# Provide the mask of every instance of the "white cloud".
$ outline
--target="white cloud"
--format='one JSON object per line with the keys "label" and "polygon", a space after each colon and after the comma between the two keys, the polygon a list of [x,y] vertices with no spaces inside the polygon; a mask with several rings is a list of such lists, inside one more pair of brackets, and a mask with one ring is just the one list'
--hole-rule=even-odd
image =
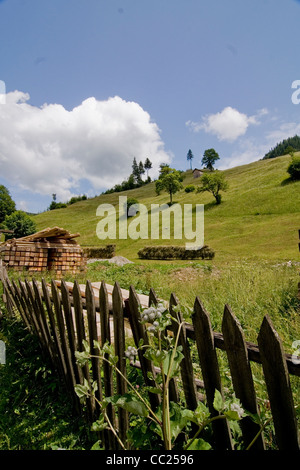
{"label": "white cloud", "polygon": [[220,141],[225,141],[232,142],[241,136],[245,134],[250,124],[251,125],[255,125],[259,124],[258,118],[268,113],[268,112],[265,108],[260,110],[255,116],[248,116],[229,106],[220,112],[202,117],[202,121],[200,122],[187,121],[186,125],[194,132],[198,132],[202,130],[206,132],[217,136]]}
{"label": "white cloud", "polygon": [[6,94],[6,104],[0,105],[0,166],[1,176],[14,185],[43,195],[57,194],[57,199],[66,200],[75,193],[82,179],[87,180],[95,190],[111,187],[129,176],[133,158],[144,161],[148,156],[154,165],[151,175],[155,174],[162,162],[170,163],[171,155],[165,151],[157,124],[152,122],[149,114],[137,103],[126,101],[117,96],[104,101],[98,101],[92,96],[70,111],[58,104],[45,104],[40,108],[28,104],[29,94],[18,91]]}

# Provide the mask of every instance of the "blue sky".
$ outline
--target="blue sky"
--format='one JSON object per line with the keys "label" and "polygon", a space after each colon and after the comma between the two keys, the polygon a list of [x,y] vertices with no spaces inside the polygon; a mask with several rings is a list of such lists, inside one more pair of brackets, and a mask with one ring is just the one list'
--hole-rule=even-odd
{"label": "blue sky", "polygon": [[172,166],[184,170],[188,168],[186,154],[190,148],[194,155],[193,166],[200,167],[204,150],[213,147],[220,155],[218,167],[224,169],[258,160],[279,141],[300,132],[299,105],[292,103],[292,83],[300,78],[299,62],[300,40],[299,30],[300,2],[294,0],[0,0],[0,79],[6,92],[0,100],[0,184],[7,186],[18,208],[34,212],[46,210],[55,192],[59,200],[66,200],[76,194],[96,195],[130,175],[133,157],[143,161],[148,156],[155,166],[150,175],[155,178],[160,163],[167,162]]}

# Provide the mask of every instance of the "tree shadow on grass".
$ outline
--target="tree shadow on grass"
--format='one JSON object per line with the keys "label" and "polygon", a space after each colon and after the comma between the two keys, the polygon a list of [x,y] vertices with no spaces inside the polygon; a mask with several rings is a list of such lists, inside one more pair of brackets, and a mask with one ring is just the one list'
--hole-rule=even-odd
{"label": "tree shadow on grass", "polygon": [[288,177],[284,179],[280,184],[282,186],[284,186],[295,183],[296,181],[297,183],[297,180],[292,178],[293,177]]}

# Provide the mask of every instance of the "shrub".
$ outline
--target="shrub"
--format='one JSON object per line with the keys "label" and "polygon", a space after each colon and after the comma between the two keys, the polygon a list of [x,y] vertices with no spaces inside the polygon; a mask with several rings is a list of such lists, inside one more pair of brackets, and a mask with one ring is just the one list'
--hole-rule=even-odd
{"label": "shrub", "polygon": [[204,259],[213,259],[215,255],[214,251],[206,245],[199,249],[195,250],[186,250],[185,247],[179,246],[146,246],[137,252],[140,259],[184,259],[182,260],[190,259],[195,259],[199,258]]}
{"label": "shrub", "polygon": [[188,184],[185,188],[185,192],[187,193],[195,191],[195,186],[191,184],[189,186]]}
{"label": "shrub", "polygon": [[115,249],[116,245],[112,244],[100,247],[91,247],[85,248],[83,249],[84,253],[87,257],[88,258],[92,258],[109,259],[115,256]]}
{"label": "shrub", "polygon": [[127,216],[131,216],[131,213],[130,215],[129,210],[132,205],[139,204],[139,201],[136,199],[131,197],[130,196],[127,200],[126,208]]}
{"label": "shrub", "polygon": [[3,225],[6,229],[14,231],[12,234],[6,234],[6,239],[13,238],[19,238],[33,234],[36,230],[36,224],[25,212],[21,211],[15,211],[10,215],[5,217],[5,221],[4,221]]}
{"label": "shrub", "polygon": [[292,179],[296,180],[300,180],[300,156],[294,156],[292,159],[292,160],[289,165],[287,170],[290,175]]}

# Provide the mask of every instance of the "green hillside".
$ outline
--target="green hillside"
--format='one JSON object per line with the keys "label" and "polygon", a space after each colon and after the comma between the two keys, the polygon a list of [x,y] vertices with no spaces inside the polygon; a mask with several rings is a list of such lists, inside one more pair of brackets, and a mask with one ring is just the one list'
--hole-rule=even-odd
{"label": "green hillside", "polygon": [[[205,243],[216,251],[216,260],[223,261],[244,258],[274,260],[299,260],[298,241],[298,231],[300,227],[300,181],[292,182],[288,179],[287,167],[291,157],[287,155],[273,159],[264,160],[226,170],[225,174],[229,184],[229,189],[223,196],[221,205],[215,205],[213,196],[208,193],[186,193],[183,189],[174,196],[174,202],[200,204],[205,204]],[[83,246],[98,246],[116,242],[118,254],[133,260],[137,259],[137,252],[141,247],[151,244],[184,244],[186,240],[140,240],[112,240],[100,241],[96,234],[96,228],[100,218],[96,216],[97,207],[104,203],[112,204],[118,208],[119,196],[133,197],[150,208],[151,204],[160,204],[167,203],[169,199],[168,194],[163,192],[157,197],[154,182],[140,188],[120,193],[103,195],[68,206],[67,208],[44,212],[34,217],[39,230],[57,225],[71,231],[80,233],[79,243]],[[192,172],[186,171],[183,184],[199,184],[199,179],[193,179]]]}

